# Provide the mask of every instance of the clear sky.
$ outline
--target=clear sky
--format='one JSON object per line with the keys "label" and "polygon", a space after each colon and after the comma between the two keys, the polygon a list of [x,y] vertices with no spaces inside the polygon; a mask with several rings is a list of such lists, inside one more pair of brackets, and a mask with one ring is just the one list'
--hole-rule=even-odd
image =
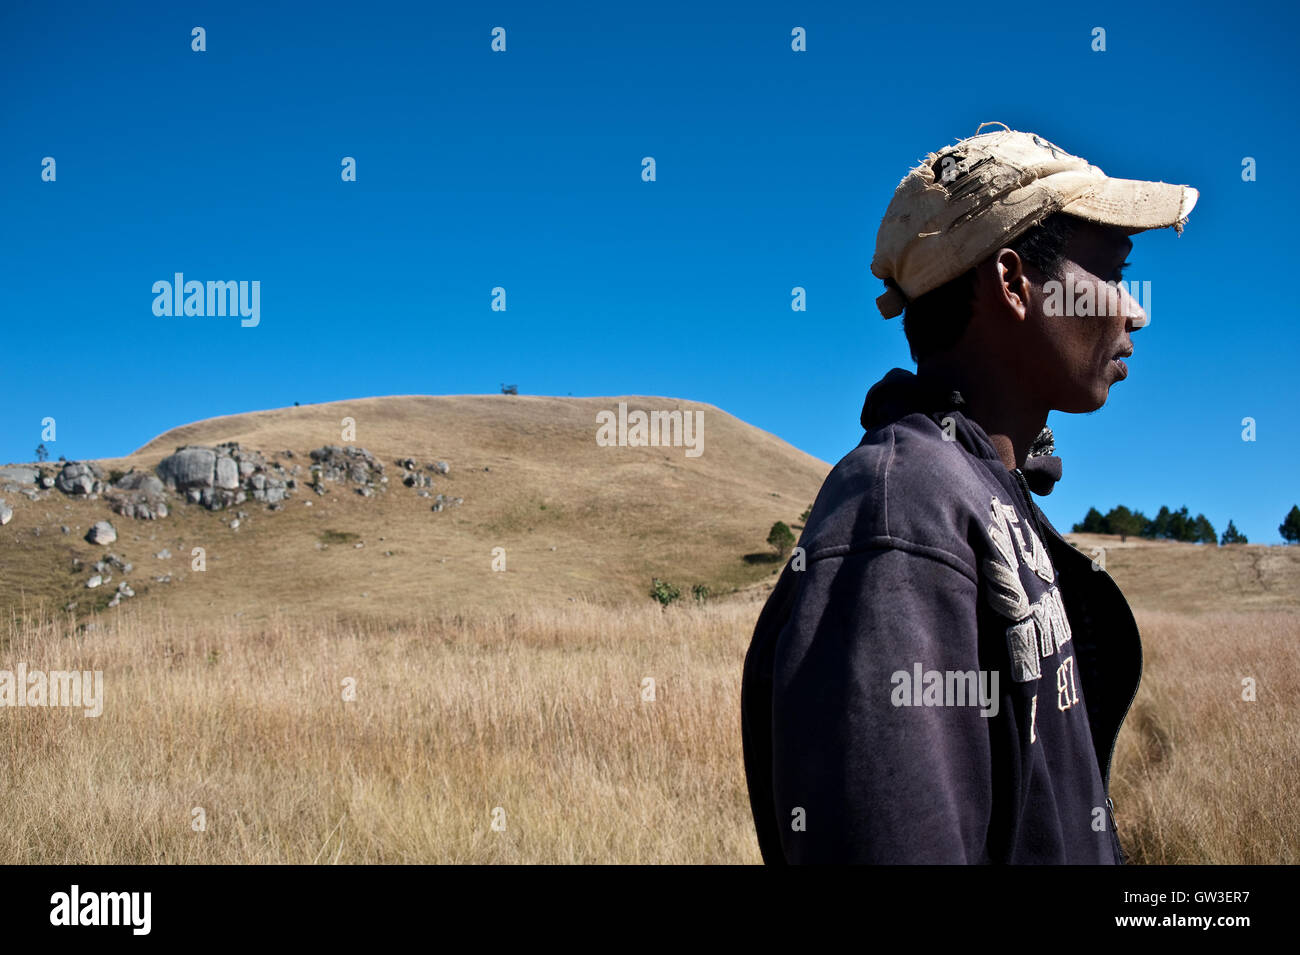
{"label": "clear sky", "polygon": [[[864,392],[891,367],[912,368],[899,321],[883,322],[873,304],[883,287],[868,271],[879,221],[898,181],[927,152],[969,135],[986,119],[1037,132],[1116,176],[1192,184],[1202,195],[1181,238],[1169,230],[1138,235],[1128,278],[1152,281],[1151,325],[1135,333],[1130,373],[1097,414],[1051,416],[1065,477],[1043,507],[1059,528],[1120,503],[1154,514],[1162,503],[1204,513],[1221,533],[1229,518],[1255,543],[1281,542],[1276,527],[1300,496],[1294,389],[1299,340],[1295,286],[1296,14],[1285,5],[1096,3],[1031,8],[949,4],[764,3],[540,4],[0,3],[0,273],[6,380],[0,407],[0,461],[31,461],[46,415],[58,422],[52,458],[124,455],[170,427],[215,415],[372,395],[489,393],[510,382],[529,395],[663,395],[710,402],[831,463],[856,446]],[[188,279],[260,281],[260,324],[248,328],[232,317],[155,317],[153,284],[179,271]],[[791,311],[793,287],[807,289],[807,312]],[[356,158],[356,182],[341,181],[342,157]],[[793,28],[807,29],[807,52],[791,51]],[[657,181],[641,181],[644,156],[655,157]],[[493,27],[506,29],[506,52],[491,51]],[[1242,418],[1256,419],[1257,441],[1242,441]],[[191,50],[194,26],[206,29],[206,52]],[[1243,158],[1256,160],[1257,181],[1242,181]],[[56,181],[42,181],[42,159],[55,158]],[[496,286],[506,288],[506,311],[491,310]],[[1106,30],[1106,51],[1093,51],[1093,28]]]}

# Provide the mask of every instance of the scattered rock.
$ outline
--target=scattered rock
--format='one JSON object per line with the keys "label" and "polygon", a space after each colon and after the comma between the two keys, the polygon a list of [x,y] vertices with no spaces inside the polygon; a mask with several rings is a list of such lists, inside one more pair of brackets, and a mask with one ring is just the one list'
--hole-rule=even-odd
{"label": "scattered rock", "polygon": [[12,509],[5,505],[3,501],[0,501],[0,526],[9,524],[13,516],[13,512]]}
{"label": "scattered rock", "polygon": [[170,550],[166,548],[156,553],[155,557],[159,559],[168,559],[172,556]]}
{"label": "scattered rock", "polygon": [[237,530],[240,526],[240,521],[237,517],[229,522],[229,527],[233,530]]}
{"label": "scattered rock", "polygon": [[131,470],[104,491],[111,509],[116,513],[129,518],[148,520],[165,518],[168,513],[163,482],[156,476],[147,472]]}
{"label": "scattered rock", "polygon": [[445,475],[449,473],[449,464],[445,461],[437,461],[433,467],[436,472],[440,474]]}
{"label": "scattered rock", "polygon": [[105,545],[110,544],[117,540],[117,532],[109,521],[98,521],[90,528],[85,538],[89,543]]}
{"label": "scattered rock", "polygon": [[97,574],[89,578],[85,585],[89,589],[93,589],[99,587],[103,582],[101,575]]}
{"label": "scattered rock", "polygon": [[95,463],[66,462],[54,482],[56,489],[70,496],[87,496],[99,493],[103,488],[103,471]]}
{"label": "scattered rock", "polygon": [[7,465],[0,468],[0,483],[19,485],[28,485],[37,483],[41,476],[40,472],[37,468],[23,465]]}
{"label": "scattered rock", "polygon": [[66,525],[61,525],[61,532],[66,535],[71,533],[70,528]]}

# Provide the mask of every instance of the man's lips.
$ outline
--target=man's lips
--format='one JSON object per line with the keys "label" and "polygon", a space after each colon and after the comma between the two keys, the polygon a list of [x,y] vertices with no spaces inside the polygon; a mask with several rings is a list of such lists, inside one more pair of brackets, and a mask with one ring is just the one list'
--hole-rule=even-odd
{"label": "man's lips", "polygon": [[1133,356],[1133,347],[1131,345],[1119,351],[1112,359],[1110,363],[1118,371],[1120,381],[1127,377],[1128,373],[1128,365],[1121,359]]}

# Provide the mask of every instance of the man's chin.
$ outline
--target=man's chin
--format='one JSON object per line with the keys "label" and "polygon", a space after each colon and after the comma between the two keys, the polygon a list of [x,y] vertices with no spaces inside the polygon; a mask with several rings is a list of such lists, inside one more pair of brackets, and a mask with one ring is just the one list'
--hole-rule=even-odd
{"label": "man's chin", "polygon": [[1083,388],[1054,406],[1053,410],[1073,414],[1085,414],[1095,412],[1105,405],[1109,396],[1110,382],[1098,382],[1089,387]]}

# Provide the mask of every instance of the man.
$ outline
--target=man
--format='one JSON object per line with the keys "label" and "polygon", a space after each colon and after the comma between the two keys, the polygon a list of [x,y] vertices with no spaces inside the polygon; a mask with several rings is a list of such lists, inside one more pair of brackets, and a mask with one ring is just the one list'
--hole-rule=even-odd
{"label": "man", "polygon": [[1141,646],[1131,611],[1112,578],[1059,536],[1029,494],[1049,494],[1062,469],[1045,422],[1051,410],[1085,414],[1103,406],[1113,385],[1127,376],[1132,331],[1147,323],[1143,308],[1120,282],[1132,233],[1184,223],[1199,194],[1188,186],[1115,179],[1039,136],[1002,128],[933,152],[899,184],[880,227],[872,271],[888,288],[876,303],[886,319],[905,312],[904,327],[918,372],[893,369],[869,390],[861,417],[865,437],[831,472],[817,498],[799,544],[761,615],[745,662],[742,707],[745,766],[760,848],[767,863],[1123,863],[1108,792],[1114,744],[1141,680]]}

